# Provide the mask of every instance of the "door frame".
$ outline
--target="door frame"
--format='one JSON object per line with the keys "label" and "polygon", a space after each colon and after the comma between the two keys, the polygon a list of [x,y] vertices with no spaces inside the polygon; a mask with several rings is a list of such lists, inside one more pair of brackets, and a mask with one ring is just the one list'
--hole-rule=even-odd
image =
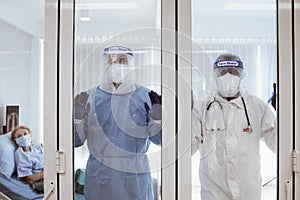
{"label": "door frame", "polygon": [[44,52],[44,131],[44,145],[45,143],[44,152],[44,164],[45,168],[44,177],[44,183],[45,199],[53,200],[56,199],[59,192],[58,187],[57,181],[56,166],[55,152],[57,149],[58,125],[57,119],[58,113],[57,109],[58,105],[58,96],[57,92],[58,84],[57,80],[58,66],[58,41],[59,33],[58,29],[59,21],[59,12],[60,8],[57,0],[45,0],[45,29]]}
{"label": "door frame", "polygon": [[[293,20],[294,32],[293,37],[294,35],[294,42],[293,46],[294,52],[294,75],[295,87],[294,85],[295,98],[294,103],[295,101],[295,110],[294,108],[295,114],[295,122],[299,122],[300,118],[300,91],[299,93],[300,83],[299,79],[300,75],[300,36],[299,38],[300,30],[300,0],[295,0],[293,1],[294,5],[293,4],[294,11]],[[294,142],[294,149],[296,153],[297,151],[297,157],[295,160],[296,164],[294,174],[294,180],[295,182],[293,190],[294,190],[294,199],[300,199],[300,191],[295,188],[300,188],[300,172],[299,174],[300,162],[299,154],[300,148],[300,125],[299,123],[295,123]]]}
{"label": "door frame", "polygon": [[294,192],[293,187],[294,184],[291,165],[291,157],[293,149],[293,134],[295,122],[293,113],[294,109],[294,92],[292,88],[294,88],[293,69],[293,55],[292,10],[292,2],[289,0],[278,0],[277,11],[278,49],[278,87],[277,117],[278,137],[278,144],[277,165],[278,169],[277,190],[278,199],[292,199],[293,193]]}

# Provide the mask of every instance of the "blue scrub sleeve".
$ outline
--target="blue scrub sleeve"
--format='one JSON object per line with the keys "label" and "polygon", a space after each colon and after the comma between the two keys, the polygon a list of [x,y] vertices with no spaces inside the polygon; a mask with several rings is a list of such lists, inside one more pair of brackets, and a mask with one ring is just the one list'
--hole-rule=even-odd
{"label": "blue scrub sleeve", "polygon": [[161,145],[161,138],[162,134],[161,125],[160,123],[157,123],[153,120],[151,120],[151,121],[148,128],[149,133],[150,137],[150,139],[153,143],[157,145]]}

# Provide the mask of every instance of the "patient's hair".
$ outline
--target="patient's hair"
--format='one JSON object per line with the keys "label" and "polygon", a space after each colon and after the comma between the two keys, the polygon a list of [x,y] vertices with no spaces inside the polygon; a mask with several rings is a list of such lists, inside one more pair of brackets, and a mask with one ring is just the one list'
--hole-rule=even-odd
{"label": "patient's hair", "polygon": [[31,131],[29,127],[22,125],[18,125],[20,126],[17,126],[13,129],[11,135],[11,137],[14,141],[14,137],[17,131],[21,129],[25,129],[26,130],[30,133],[31,133]]}

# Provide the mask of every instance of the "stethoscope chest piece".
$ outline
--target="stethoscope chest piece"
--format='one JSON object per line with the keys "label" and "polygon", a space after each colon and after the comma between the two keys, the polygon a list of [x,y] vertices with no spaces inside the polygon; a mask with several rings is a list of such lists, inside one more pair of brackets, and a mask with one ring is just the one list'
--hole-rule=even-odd
{"label": "stethoscope chest piece", "polygon": [[245,128],[243,128],[242,132],[250,134],[251,132],[252,134],[253,129],[252,131],[252,127],[253,126],[249,125]]}

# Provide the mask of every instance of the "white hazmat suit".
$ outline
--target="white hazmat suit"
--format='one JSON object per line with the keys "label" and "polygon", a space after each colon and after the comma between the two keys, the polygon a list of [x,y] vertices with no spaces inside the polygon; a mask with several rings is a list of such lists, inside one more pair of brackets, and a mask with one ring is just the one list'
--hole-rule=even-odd
{"label": "white hazmat suit", "polygon": [[[263,140],[272,151],[276,152],[276,118],[273,111],[270,109],[269,105],[257,97],[249,94],[245,91],[238,91],[238,97],[228,100],[217,93],[213,98],[208,98],[193,109],[193,127],[194,133],[199,142],[200,160],[199,172],[201,187],[201,200],[257,200],[261,199],[261,195],[262,181],[260,173],[260,140]],[[222,122],[217,122],[221,128],[212,130],[208,128],[214,119],[222,119]],[[246,115],[247,115],[252,128],[248,131],[248,123]],[[211,104],[210,109],[207,109],[209,104],[215,100],[216,103]],[[243,103],[242,98],[244,99],[245,105]]]}

